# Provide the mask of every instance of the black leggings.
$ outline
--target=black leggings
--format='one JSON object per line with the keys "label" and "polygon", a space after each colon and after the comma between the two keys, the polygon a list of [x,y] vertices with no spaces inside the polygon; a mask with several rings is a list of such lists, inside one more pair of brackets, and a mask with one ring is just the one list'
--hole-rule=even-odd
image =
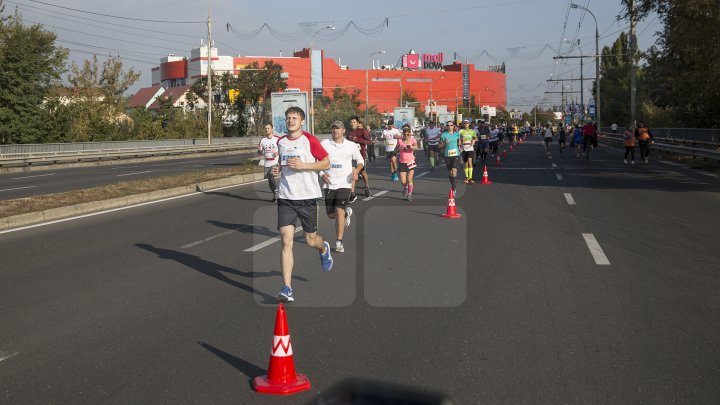
{"label": "black leggings", "polygon": [[634,146],[626,146],[625,149],[624,159],[627,159],[629,153],[631,157],[631,160],[634,160],[635,156],[634,152],[635,148]]}
{"label": "black leggings", "polygon": [[650,141],[642,141],[642,139],[639,143],[640,151],[641,155],[641,159],[645,159],[649,156],[650,146]]}

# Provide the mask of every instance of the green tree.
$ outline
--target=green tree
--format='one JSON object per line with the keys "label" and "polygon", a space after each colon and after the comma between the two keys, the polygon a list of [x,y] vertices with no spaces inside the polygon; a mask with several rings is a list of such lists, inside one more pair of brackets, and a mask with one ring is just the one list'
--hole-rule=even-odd
{"label": "green tree", "polygon": [[[0,143],[30,143],[45,141],[48,118],[46,111],[42,107],[49,90],[60,83],[61,75],[64,71],[68,51],[55,45],[56,35],[43,29],[40,25],[24,26],[21,15],[17,14],[0,19]],[[0,0],[0,8],[4,7]]]}
{"label": "green tree", "polygon": [[351,116],[364,117],[364,108],[361,112],[360,107],[364,102],[360,97],[361,92],[358,88],[352,89],[345,89],[337,87],[332,89],[328,95],[317,96],[314,98],[315,106],[315,130],[319,133],[329,133],[332,122],[339,120],[347,124]]}
{"label": "green tree", "polygon": [[[643,56],[647,62],[645,78],[645,89],[648,95],[648,101],[642,104],[642,114],[657,114],[664,113],[671,116],[676,125],[688,127],[720,127],[720,71],[718,64],[720,60],[720,47],[716,46],[714,39],[720,38],[720,3],[716,0],[635,0],[636,15],[641,19],[654,12],[664,24],[655,44]],[[629,18],[631,0],[622,0],[627,10],[623,17]]]}

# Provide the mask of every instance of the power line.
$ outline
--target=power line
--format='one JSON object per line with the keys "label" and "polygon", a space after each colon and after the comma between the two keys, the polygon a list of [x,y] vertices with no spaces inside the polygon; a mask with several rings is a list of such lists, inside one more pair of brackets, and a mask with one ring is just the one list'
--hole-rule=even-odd
{"label": "power line", "polygon": [[205,24],[205,21],[175,21],[161,20],[143,19],[113,15],[94,12],[86,11],[58,5],[37,0],[29,0],[29,1],[45,5],[87,14],[102,16],[112,18],[127,20],[146,22],[160,23],[179,24]]}

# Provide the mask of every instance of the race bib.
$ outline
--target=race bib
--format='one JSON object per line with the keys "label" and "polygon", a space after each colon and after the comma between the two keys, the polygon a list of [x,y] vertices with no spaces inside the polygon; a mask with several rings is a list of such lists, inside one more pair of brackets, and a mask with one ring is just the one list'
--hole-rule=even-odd
{"label": "race bib", "polygon": [[300,155],[292,154],[283,154],[281,157],[281,165],[287,165],[287,159],[295,157],[300,159]]}
{"label": "race bib", "polygon": [[342,170],[343,166],[343,164],[341,163],[331,163],[331,165],[330,170],[337,171]]}
{"label": "race bib", "polygon": [[458,150],[456,149],[449,149],[447,152],[447,156],[449,157],[453,157],[458,156]]}
{"label": "race bib", "polygon": [[264,153],[264,158],[267,160],[275,160],[275,153],[271,151]]}
{"label": "race bib", "polygon": [[469,152],[469,151],[473,151],[473,145],[470,143],[464,143],[463,145],[464,151]]}
{"label": "race bib", "polygon": [[413,169],[417,166],[416,162],[412,161],[414,162],[407,163],[408,170],[409,169]]}

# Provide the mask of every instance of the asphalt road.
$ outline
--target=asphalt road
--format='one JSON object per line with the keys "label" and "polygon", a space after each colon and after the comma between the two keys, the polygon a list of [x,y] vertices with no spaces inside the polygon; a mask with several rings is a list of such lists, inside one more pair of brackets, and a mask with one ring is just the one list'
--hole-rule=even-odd
{"label": "asphalt road", "polygon": [[[264,396],[251,390],[251,378],[266,373],[277,305],[274,297],[280,286],[279,243],[266,243],[275,237],[276,212],[265,183],[240,186],[39,227],[0,233],[3,254],[0,288],[0,403],[17,404],[168,404],[307,403],[348,378],[402,386],[412,390],[446,395],[458,404],[545,403],[612,404],[717,403],[720,398],[720,256],[718,246],[720,179],[652,160],[649,165],[623,165],[621,153],[605,147],[595,151],[590,162],[552,152],[550,160],[537,139],[519,146],[500,167],[487,166],[492,185],[460,185],[456,202],[462,219],[444,219],[449,181],[444,168],[430,172],[421,157],[414,202],[403,201],[399,184],[390,182],[385,167],[369,168],[377,197],[355,203],[353,221],[345,237],[346,253],[336,254],[333,272],[323,273],[316,253],[296,237],[294,282],[296,302],[286,306],[296,367],[311,379],[313,390],[287,397]],[[333,242],[333,224],[321,214],[320,232]]]}
{"label": "asphalt road", "polygon": [[40,171],[0,173],[0,200],[10,199],[57,193],[108,185],[124,181],[148,179],[178,174],[193,171],[235,166],[242,163],[247,158],[257,156],[253,151],[211,156],[185,157],[180,158],[127,163],[97,164],[90,163],[84,167],[64,168],[60,164]]}

